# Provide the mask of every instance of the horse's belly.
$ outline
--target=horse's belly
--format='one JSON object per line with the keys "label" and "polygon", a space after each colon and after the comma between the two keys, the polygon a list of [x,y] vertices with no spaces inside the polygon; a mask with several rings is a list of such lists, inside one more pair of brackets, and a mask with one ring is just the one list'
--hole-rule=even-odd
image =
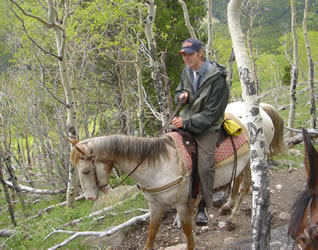
{"label": "horse's belly", "polygon": [[[214,189],[217,188],[224,186],[230,183],[232,175],[234,164],[232,161],[231,163],[218,167],[217,166],[215,172]],[[245,167],[248,167],[247,162],[248,164],[249,158],[249,154],[248,152],[238,157],[237,164],[236,177],[242,172]]]}

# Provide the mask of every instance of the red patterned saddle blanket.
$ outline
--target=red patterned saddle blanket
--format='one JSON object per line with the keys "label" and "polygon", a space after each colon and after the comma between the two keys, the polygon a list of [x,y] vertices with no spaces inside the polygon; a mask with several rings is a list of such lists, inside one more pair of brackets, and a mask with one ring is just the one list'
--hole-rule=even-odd
{"label": "red patterned saddle blanket", "polygon": [[[216,164],[217,164],[225,160],[230,157],[234,154],[233,146],[230,137],[227,138],[227,139],[222,142],[217,146],[215,156],[215,160]],[[180,133],[176,132],[171,132],[166,134],[166,135],[171,137],[179,148],[180,152],[185,164],[185,167],[189,172],[192,168],[192,160],[190,155],[184,145],[182,141],[182,137]],[[232,137],[236,148],[236,150],[240,149],[247,141],[246,135],[245,137],[243,133],[240,134],[240,135]]]}

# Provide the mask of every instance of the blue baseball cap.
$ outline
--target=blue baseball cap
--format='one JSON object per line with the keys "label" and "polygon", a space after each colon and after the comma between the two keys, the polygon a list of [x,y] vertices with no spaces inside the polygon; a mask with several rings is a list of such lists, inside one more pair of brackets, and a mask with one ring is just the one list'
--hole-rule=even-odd
{"label": "blue baseball cap", "polygon": [[182,48],[180,52],[177,54],[179,55],[183,54],[185,52],[189,54],[193,54],[194,53],[202,48],[202,45],[200,41],[196,39],[192,38],[187,38],[182,44]]}

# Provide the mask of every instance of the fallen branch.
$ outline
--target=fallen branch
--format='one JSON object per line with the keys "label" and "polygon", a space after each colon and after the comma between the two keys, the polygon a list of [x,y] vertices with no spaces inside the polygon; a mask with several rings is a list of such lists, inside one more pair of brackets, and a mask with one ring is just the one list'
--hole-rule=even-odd
{"label": "fallen branch", "polygon": [[[65,193],[65,190],[57,190],[39,189],[33,188],[19,184],[17,184],[17,187],[22,191],[33,193],[40,194],[45,195],[43,194],[54,195],[62,193]],[[9,186],[13,188],[13,186],[12,182],[8,181],[5,181],[5,183]]]}
{"label": "fallen branch", "polygon": [[[318,130],[316,129],[309,128],[305,128],[309,134],[314,136],[317,135],[318,137]],[[300,129],[296,129],[285,126],[284,128],[291,131],[298,133],[301,133],[302,135],[302,130]]]}
{"label": "fallen branch", "polygon": [[16,230],[12,230],[8,229],[8,230],[3,229],[1,230],[0,231],[0,237],[9,237],[16,233]]}
{"label": "fallen branch", "polygon": [[[298,144],[303,142],[303,137],[302,130],[298,129],[288,128],[290,127],[285,127],[285,129],[298,133],[296,135],[290,138],[286,139],[286,143],[288,147],[289,148],[290,148]],[[314,129],[306,129],[312,138],[314,138],[318,136],[318,131]]]}
{"label": "fallen branch", "polygon": [[[30,219],[34,219],[38,217],[45,212],[47,212],[53,209],[54,208],[58,207],[62,207],[66,205],[67,203],[67,201],[66,201],[56,204],[50,206],[45,208],[45,209],[40,210],[35,216],[31,217],[30,218]],[[78,201],[83,199],[86,197],[83,195],[81,196],[79,196],[75,198],[75,201]]]}
{"label": "fallen branch", "polygon": [[92,218],[96,216],[98,216],[112,210],[116,207],[131,199],[133,199],[137,196],[138,192],[132,196],[125,200],[119,202],[112,206],[101,209],[81,218],[76,219],[66,223],[60,227],[62,228],[66,227],[66,226],[78,224],[83,221],[84,218]]}
{"label": "fallen branch", "polygon": [[54,234],[57,233],[73,234],[73,235],[61,243],[50,248],[49,249],[49,250],[53,250],[64,246],[76,238],[82,236],[91,236],[102,237],[109,236],[137,223],[142,221],[146,221],[150,216],[150,212],[147,213],[143,215],[137,216],[125,222],[106,231],[94,231],[78,232],[61,230],[57,230],[49,234],[44,240],[44,241]]}
{"label": "fallen branch", "polygon": [[100,221],[105,219],[105,217],[109,215],[112,216],[118,216],[119,214],[123,214],[127,215],[134,212],[139,211],[137,212],[145,213],[149,212],[149,209],[145,209],[139,208],[138,209],[134,209],[121,212],[111,212],[107,213],[104,215],[96,218],[96,221]]}

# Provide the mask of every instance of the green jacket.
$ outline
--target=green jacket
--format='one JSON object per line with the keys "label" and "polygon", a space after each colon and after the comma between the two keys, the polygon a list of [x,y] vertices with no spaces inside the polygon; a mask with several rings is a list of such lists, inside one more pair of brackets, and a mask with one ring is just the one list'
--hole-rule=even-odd
{"label": "green jacket", "polygon": [[176,90],[175,102],[177,103],[180,93],[189,92],[189,96],[187,104],[184,109],[180,112],[180,116],[183,120],[183,128],[196,135],[202,134],[206,131],[210,131],[219,129],[224,119],[224,112],[229,100],[229,89],[226,78],[225,68],[215,62],[211,62],[212,67],[208,68],[206,73],[201,82],[198,92],[194,93],[189,74],[189,69],[186,65],[181,75],[180,83]]}

